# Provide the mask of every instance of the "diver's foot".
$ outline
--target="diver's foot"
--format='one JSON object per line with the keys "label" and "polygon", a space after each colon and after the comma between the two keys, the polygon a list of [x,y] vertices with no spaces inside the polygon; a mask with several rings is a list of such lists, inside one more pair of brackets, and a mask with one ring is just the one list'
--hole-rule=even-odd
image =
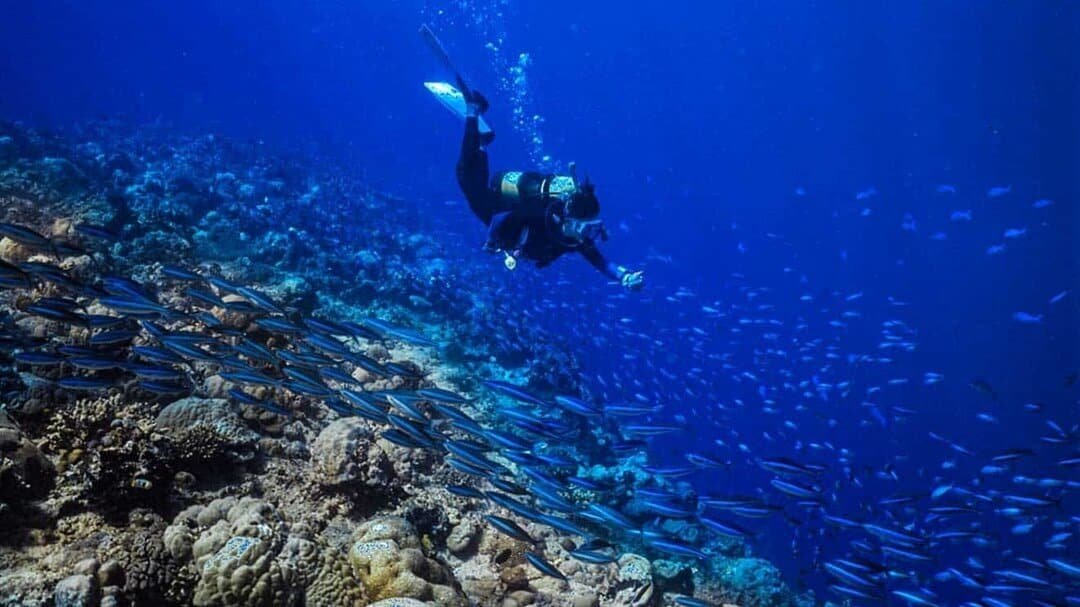
{"label": "diver's foot", "polygon": [[477,116],[484,114],[490,108],[489,103],[481,93],[475,90],[470,90],[465,93],[466,102],[470,110]]}

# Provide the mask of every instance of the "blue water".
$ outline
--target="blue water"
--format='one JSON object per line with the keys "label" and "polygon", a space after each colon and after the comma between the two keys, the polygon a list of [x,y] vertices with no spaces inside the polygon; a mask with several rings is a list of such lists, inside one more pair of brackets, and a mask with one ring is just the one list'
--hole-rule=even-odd
{"label": "blue water", "polygon": [[[774,490],[756,458],[781,456],[830,466],[821,483],[828,513],[902,525],[925,519],[922,513],[880,506],[881,499],[953,483],[998,499],[1009,492],[1063,499],[1061,507],[960,521],[1000,536],[976,551],[988,571],[1015,568],[1015,556],[1042,561],[1080,552],[1075,538],[1047,547],[1053,533],[1078,531],[1075,492],[1014,484],[1014,475],[1076,480],[1076,467],[1056,463],[1076,454],[1080,363],[1080,42],[1080,8],[1070,2],[756,2],[752,3],[476,2],[68,2],[44,0],[0,6],[0,118],[61,130],[104,114],[196,133],[210,132],[350,162],[371,184],[406,198],[453,243],[463,267],[482,267],[513,295],[505,323],[535,323],[577,353],[591,396],[603,401],[643,400],[665,406],[655,420],[686,424],[693,439],[654,439],[649,449],[661,462],[682,466],[690,449],[731,463],[725,470],[697,472],[689,479],[699,492],[752,494],[787,507],[787,515],[754,522],[754,550],[781,565],[790,582],[820,591],[828,584],[819,564],[847,553],[851,539]],[[492,100],[492,168],[564,170],[572,160],[594,180],[612,238],[602,248],[613,260],[646,272],[646,289],[626,293],[571,255],[541,272],[525,266],[512,273],[479,249],[485,230],[464,205],[453,174],[462,129],[423,89],[421,81],[447,78],[415,32],[422,22],[430,23],[472,83]],[[919,577],[948,600],[962,600],[958,585],[929,579],[946,566],[962,566],[974,550],[962,545],[947,549]],[[978,474],[993,454],[1021,446],[1037,452],[998,475]],[[887,321],[901,321],[912,350],[879,348]],[[978,378],[992,386],[996,400],[968,385]],[[1028,535],[1010,531],[1020,520],[1037,522]],[[1064,430],[1064,445],[1041,439],[1056,436],[1048,421]],[[1042,317],[1036,324],[1015,320],[1018,311]],[[972,220],[950,220],[950,213],[968,210]],[[927,371],[944,377],[926,386]]]}

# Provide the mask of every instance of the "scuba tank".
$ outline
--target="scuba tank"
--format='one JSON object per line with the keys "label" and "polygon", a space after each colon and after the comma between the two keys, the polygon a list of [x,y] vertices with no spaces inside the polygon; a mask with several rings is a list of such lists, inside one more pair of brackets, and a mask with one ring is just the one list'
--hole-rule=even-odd
{"label": "scuba tank", "polygon": [[543,203],[538,205],[546,210],[547,204],[554,201],[565,202],[581,190],[576,177],[576,166],[571,162],[569,175],[543,174],[535,172],[508,171],[497,174],[493,184],[505,202],[513,206],[523,203]]}
{"label": "scuba tank", "polygon": [[572,176],[560,175],[546,175],[534,172],[507,171],[497,177],[497,191],[508,206],[523,207],[528,215],[543,213],[552,202],[566,203],[578,190],[577,184]]}

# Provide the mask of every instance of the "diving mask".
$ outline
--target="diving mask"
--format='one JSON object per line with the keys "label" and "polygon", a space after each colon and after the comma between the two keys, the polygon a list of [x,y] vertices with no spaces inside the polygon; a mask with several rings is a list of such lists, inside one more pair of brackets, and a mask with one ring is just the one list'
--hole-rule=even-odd
{"label": "diving mask", "polygon": [[606,231],[602,219],[579,219],[568,217],[563,220],[562,227],[563,236],[582,242],[589,241],[594,241],[600,239],[606,239]]}

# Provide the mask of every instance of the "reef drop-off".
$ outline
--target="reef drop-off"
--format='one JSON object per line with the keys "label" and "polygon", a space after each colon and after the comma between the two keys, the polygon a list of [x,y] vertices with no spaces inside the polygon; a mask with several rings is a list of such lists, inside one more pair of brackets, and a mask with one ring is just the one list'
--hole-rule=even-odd
{"label": "reef drop-off", "polygon": [[[701,526],[669,519],[660,532],[673,543],[607,537],[603,524],[586,521],[587,535],[575,535],[508,512],[528,470],[550,466],[552,478],[581,477],[581,485],[536,505],[582,511],[590,506],[630,508],[628,495],[646,483],[686,491],[647,472],[644,450],[617,451],[618,429],[557,408],[523,413],[481,382],[503,382],[541,395],[580,394],[572,346],[500,313],[499,277],[461,258],[476,252],[438,240],[436,230],[419,220],[415,204],[375,190],[325,161],[269,154],[254,145],[99,122],[67,134],[45,134],[15,125],[0,125],[0,222],[11,227],[0,243],[6,281],[0,298],[0,605],[697,605],[794,605],[797,601],[774,568],[733,538],[705,540]],[[547,436],[544,452],[503,448],[472,455],[464,418],[507,443]],[[470,490],[502,496],[502,505],[468,497]],[[670,553],[692,545],[707,550],[699,557]],[[483,467],[481,480],[468,467]]]}

